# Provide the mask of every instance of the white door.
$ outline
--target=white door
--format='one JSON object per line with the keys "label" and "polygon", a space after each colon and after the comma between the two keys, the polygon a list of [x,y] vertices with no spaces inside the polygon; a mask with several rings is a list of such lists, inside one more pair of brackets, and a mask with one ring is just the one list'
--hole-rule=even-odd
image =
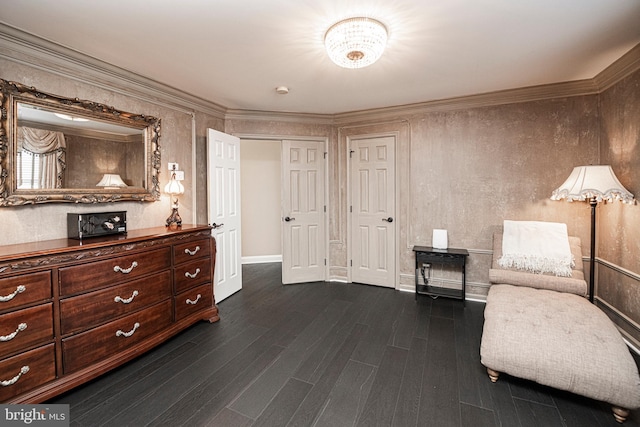
{"label": "white door", "polygon": [[395,287],[396,222],[395,217],[395,139],[392,135],[357,139],[351,139],[349,145],[350,154],[351,236],[350,240],[351,256],[351,281],[361,283],[390,287]]}
{"label": "white door", "polygon": [[241,247],[241,209],[240,186],[240,138],[208,128],[207,139],[207,145],[208,157],[207,161],[208,181],[208,222],[214,226],[212,233],[216,240],[217,253],[214,280],[214,291],[216,302],[222,301],[242,288]]}
{"label": "white door", "polygon": [[294,141],[284,140],[282,148],[283,188],[283,213],[283,250],[282,279],[284,284],[298,283],[325,280],[325,217],[324,184],[325,163],[323,141]]}

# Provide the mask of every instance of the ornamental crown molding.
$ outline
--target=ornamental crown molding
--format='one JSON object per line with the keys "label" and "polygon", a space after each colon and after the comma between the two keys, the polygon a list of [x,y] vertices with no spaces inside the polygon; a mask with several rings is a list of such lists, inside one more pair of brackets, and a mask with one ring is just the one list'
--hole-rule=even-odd
{"label": "ornamental crown molding", "polygon": [[215,117],[224,119],[227,108],[221,105],[187,93],[167,85],[145,77],[71,49],[23,31],[0,22],[0,57],[59,75],[74,80],[82,82],[148,102],[170,107],[190,114],[196,111],[210,114]]}
{"label": "ornamental crown molding", "polygon": [[72,79],[81,81],[149,102],[160,103],[192,114],[197,111],[225,120],[253,120],[337,125],[375,120],[387,120],[430,112],[455,110],[597,94],[601,93],[640,68],[640,43],[596,76],[589,79],[517,88],[410,104],[332,114],[322,114],[231,109],[115,66],[4,24],[0,22],[0,57],[48,71]]}
{"label": "ornamental crown molding", "polygon": [[628,52],[596,76],[593,78],[600,92],[604,91],[633,73],[640,70],[640,44],[638,44]]}
{"label": "ornamental crown molding", "polygon": [[[336,125],[340,125],[385,120],[393,120],[410,115],[503,105],[590,95],[598,95],[626,77],[640,69],[640,43],[604,70],[593,78],[573,81],[516,88],[451,98],[365,110],[339,113],[331,115],[304,115],[305,120],[320,120],[324,123],[330,122]],[[302,114],[290,113],[254,111],[234,109],[224,119],[243,120],[295,121],[304,119]]]}

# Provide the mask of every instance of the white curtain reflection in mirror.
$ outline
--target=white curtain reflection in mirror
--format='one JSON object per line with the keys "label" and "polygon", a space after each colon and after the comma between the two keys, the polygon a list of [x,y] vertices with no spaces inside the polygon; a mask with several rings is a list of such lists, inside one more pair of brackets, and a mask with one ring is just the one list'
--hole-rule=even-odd
{"label": "white curtain reflection in mirror", "polygon": [[20,126],[18,130],[17,140],[18,144],[17,157],[17,189],[62,188],[64,172],[66,165],[65,157],[66,147],[64,134],[60,132]]}

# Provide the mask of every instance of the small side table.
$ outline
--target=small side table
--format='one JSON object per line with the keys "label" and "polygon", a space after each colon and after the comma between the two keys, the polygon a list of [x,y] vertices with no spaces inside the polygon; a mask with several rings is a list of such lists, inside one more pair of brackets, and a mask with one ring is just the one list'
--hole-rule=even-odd
{"label": "small side table", "polygon": [[[469,254],[466,249],[449,248],[447,249],[437,249],[425,246],[414,246],[413,250],[415,253],[415,274],[416,288],[415,299],[417,300],[418,294],[427,295],[436,297],[440,296],[458,299],[462,300],[464,305],[466,292],[466,260]],[[419,284],[420,271],[422,264],[442,264],[455,265],[461,267],[462,279],[461,289],[454,289],[432,286],[428,284],[422,285]]]}

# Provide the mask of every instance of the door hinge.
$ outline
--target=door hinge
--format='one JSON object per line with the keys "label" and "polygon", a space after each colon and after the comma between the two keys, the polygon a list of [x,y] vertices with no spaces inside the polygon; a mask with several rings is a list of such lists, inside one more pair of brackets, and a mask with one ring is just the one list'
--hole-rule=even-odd
{"label": "door hinge", "polygon": [[353,150],[350,150],[349,154],[350,158],[352,158],[352,154],[356,151]]}
{"label": "door hinge", "polygon": [[326,210],[326,205],[324,205],[323,210],[324,208],[324,213],[326,213],[327,209]]}
{"label": "door hinge", "polygon": [[350,211],[351,214],[353,212],[353,208],[351,204],[350,208],[349,212]]}
{"label": "door hinge", "polygon": [[352,268],[353,264],[353,260],[350,260],[350,265]]}
{"label": "door hinge", "polygon": [[326,159],[328,154],[329,153],[325,152],[322,154],[324,155],[324,159]]}
{"label": "door hinge", "polygon": [[327,265],[327,261],[325,257],[324,262],[325,267]]}

